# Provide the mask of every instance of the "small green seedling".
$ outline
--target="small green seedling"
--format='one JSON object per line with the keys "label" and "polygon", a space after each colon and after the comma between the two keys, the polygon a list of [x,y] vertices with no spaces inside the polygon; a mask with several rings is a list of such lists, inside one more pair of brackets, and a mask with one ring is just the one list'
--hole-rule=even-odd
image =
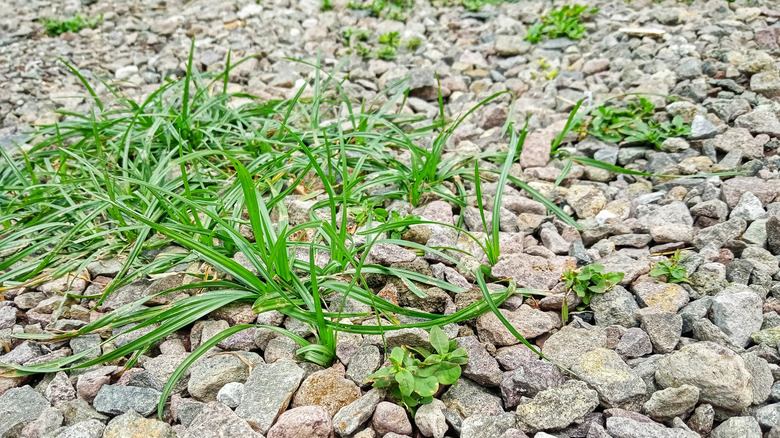
{"label": "small green seedling", "polygon": [[564,5],[561,9],[552,11],[546,15],[529,27],[527,35],[525,39],[532,43],[539,43],[544,37],[553,38],[566,37],[573,40],[578,40],[582,38],[587,28],[581,24],[583,17],[583,13],[594,14],[599,10],[595,8],[588,10],[587,6],[573,5]]}
{"label": "small green seedling", "polygon": [[669,261],[663,261],[656,264],[649,274],[654,277],[665,276],[667,283],[690,283],[687,273],[687,271],[683,266],[679,265],[680,257],[680,253],[678,249],[673,256],[671,256]]}
{"label": "small green seedling", "polygon": [[322,4],[320,8],[321,11],[329,11],[333,9],[333,7],[330,1],[331,0],[322,0]]}
{"label": "small green seedling", "polygon": [[602,105],[592,111],[589,124],[582,124],[577,128],[581,132],[585,132],[607,142],[615,143],[623,141],[630,143],[650,143],[659,148],[666,138],[686,136],[690,134],[690,126],[686,126],[680,114],[676,116],[670,121],[665,121],[660,124],[653,121],[653,116],[655,112],[655,105],[646,98],[641,97],[637,100],[627,101],[626,107],[606,106]]}
{"label": "small green seedling", "polygon": [[457,346],[457,341],[449,339],[441,328],[434,326],[430,332],[430,341],[435,350],[435,354],[423,348],[403,347],[394,347],[389,358],[391,365],[380,369],[367,377],[366,382],[372,382],[374,387],[381,388],[390,388],[391,393],[409,410],[413,412],[416,407],[422,404],[430,403],[441,385],[451,385],[456,384],[461,375],[461,366],[467,363],[468,356],[465,349]]}
{"label": "small green seedling", "polygon": [[582,299],[583,305],[587,306],[594,295],[604,293],[610,290],[623,279],[625,273],[619,272],[603,273],[604,266],[600,264],[590,264],[578,270],[570,270],[563,274],[566,290],[572,290]]}
{"label": "small green seedling", "polygon": [[408,52],[413,52],[419,48],[421,44],[421,39],[418,37],[414,37],[406,42],[406,44]]}
{"label": "small green seedling", "polygon": [[95,18],[86,18],[78,14],[74,16],[63,20],[46,18],[41,20],[47,35],[52,36],[57,36],[67,32],[78,32],[86,28],[94,29],[102,23],[103,19],[103,14]]}

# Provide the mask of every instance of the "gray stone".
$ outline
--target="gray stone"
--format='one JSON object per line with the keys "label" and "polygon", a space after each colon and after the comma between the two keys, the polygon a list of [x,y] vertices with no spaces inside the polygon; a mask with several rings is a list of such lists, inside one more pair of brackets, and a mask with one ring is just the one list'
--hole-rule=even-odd
{"label": "gray stone", "polygon": [[269,430],[267,434],[267,438],[296,438],[300,437],[321,438],[333,438],[333,428],[331,420],[331,416],[326,409],[320,406],[302,406],[286,411],[280,415],[277,421]]}
{"label": "gray stone", "polygon": [[502,372],[495,358],[491,356],[477,338],[473,336],[455,338],[458,346],[464,348],[468,355],[468,362],[462,367],[462,375],[484,386],[499,386],[502,379]]}
{"label": "gray stone", "polygon": [[631,358],[639,357],[647,355],[653,352],[653,345],[650,338],[646,332],[639,328],[634,327],[627,329],[621,337],[615,350],[619,354],[624,357]]}
{"label": "gray stone", "polygon": [[648,401],[644,403],[644,409],[645,413],[655,420],[661,422],[669,421],[676,417],[684,417],[694,409],[699,399],[699,388],[689,385],[683,385],[679,387],[671,387],[653,393]]}
{"label": "gray stone", "polygon": [[95,410],[102,413],[112,415],[120,415],[132,410],[144,416],[148,416],[157,409],[157,405],[162,395],[160,391],[150,388],[144,388],[131,386],[103,385],[98,392],[93,403]]}
{"label": "gray stone", "polygon": [[500,398],[488,389],[465,378],[461,378],[457,386],[453,385],[440,397],[447,408],[457,411],[461,418],[467,418],[473,415],[494,415],[503,412],[503,406]]}
{"label": "gray stone", "polygon": [[532,45],[523,39],[522,35],[497,35],[495,42],[495,49],[497,54],[503,56],[511,56],[520,55],[528,52]]}
{"label": "gray stone", "polygon": [[713,407],[708,404],[702,404],[696,408],[687,423],[687,424],[691,430],[698,433],[702,436],[708,436],[712,430],[715,414]]}
{"label": "gray stone", "polygon": [[443,438],[448,430],[448,426],[443,411],[445,407],[444,403],[437,399],[433,399],[431,403],[422,405],[418,408],[414,418],[415,423],[421,434],[426,437],[439,438]]}
{"label": "gray stone", "polygon": [[618,407],[628,409],[637,409],[643,404],[647,389],[644,382],[620,357],[615,351],[604,348],[599,348],[587,352],[580,358],[580,362],[571,368],[579,378],[597,391],[602,405],[606,407]]}
{"label": "gray stone", "polygon": [[372,246],[370,250],[370,255],[376,263],[385,266],[389,266],[395,263],[412,262],[417,258],[415,252],[408,250],[400,246],[388,243],[379,243]]}
{"label": "gray stone", "polygon": [[[103,437],[116,438],[121,438],[131,435],[123,435],[123,436],[108,434],[110,435],[104,435],[105,425],[100,421],[92,419],[69,426],[58,429],[48,434],[46,438],[99,438]],[[161,437],[166,438],[168,435],[161,435]]]}
{"label": "gray stone", "polygon": [[524,400],[518,407],[516,412],[519,426],[526,431],[547,430],[560,430],[574,423],[582,421],[584,417],[595,409],[599,403],[598,393],[590,388],[583,381],[571,380],[557,388],[553,388],[540,392],[532,399]]}
{"label": "gray stone", "polygon": [[780,136],[780,121],[776,115],[771,111],[763,109],[757,109],[749,113],[742,115],[736,118],[734,123],[736,127],[746,128],[752,135],[762,134],[766,134],[772,137],[776,137]]}
{"label": "gray stone", "polygon": [[594,328],[588,329],[575,327],[572,325],[567,325],[547,339],[543,346],[542,353],[554,363],[570,369],[581,362],[582,357],[588,352],[595,349],[607,347],[607,337],[603,328]]}
{"label": "gray stone", "polygon": [[675,313],[689,303],[689,294],[680,284],[666,283],[660,283],[653,281],[644,281],[633,285],[633,291],[637,298],[639,305],[643,307],[650,307],[658,310],[662,312]]}
{"label": "gray stone", "polygon": [[370,419],[377,405],[384,397],[384,390],[376,388],[374,388],[350,404],[340,409],[337,414],[333,417],[333,425],[336,432],[341,436],[350,436],[355,433],[358,429]]}
{"label": "gray stone", "polygon": [[230,382],[223,386],[219,391],[216,397],[217,401],[231,408],[235,408],[241,403],[245,388],[244,384],[240,382]]}
{"label": "gray stone", "polygon": [[266,433],[281,412],[286,409],[303,378],[304,371],[293,362],[285,359],[280,359],[271,364],[259,365],[251,371],[245,385],[245,391],[241,403],[236,409],[236,414],[242,418],[255,424],[261,433]]}
{"label": "gray stone", "polygon": [[516,415],[512,413],[503,413],[496,415],[489,416],[481,415],[474,415],[464,420],[461,427],[460,438],[500,438],[507,431],[515,427],[516,423]]}
{"label": "gray stone", "polygon": [[[263,359],[255,353],[247,352],[238,352],[234,354],[221,354],[199,358],[190,368],[190,378],[187,386],[189,394],[203,402],[215,401],[219,390],[229,382],[244,382],[249,375],[249,367],[247,363],[263,364]],[[247,362],[240,359],[238,355],[242,356]]]}
{"label": "gray stone", "polygon": [[391,432],[403,435],[412,435],[412,426],[405,409],[398,404],[387,402],[381,402],[376,406],[372,420],[371,425],[378,435],[383,436]]}
{"label": "gray stone", "polygon": [[52,408],[46,408],[37,419],[25,425],[21,431],[20,438],[41,438],[62,426],[64,419],[63,413],[59,409],[51,407]]}
{"label": "gray stone", "polygon": [[80,399],[76,399],[61,405],[60,409],[63,413],[65,424],[67,426],[73,425],[77,423],[92,420],[98,420],[104,423],[108,420],[109,417],[98,412],[89,404],[83,400]]}
{"label": "gray stone", "polygon": [[126,413],[111,420],[105,428],[103,434],[103,438],[134,438],[139,437],[174,438],[176,435],[170,425],[156,419],[148,419],[131,410]]}
{"label": "gray stone", "polygon": [[226,438],[231,437],[262,438],[262,435],[254,431],[248,422],[241,418],[228,407],[218,402],[210,402],[205,405],[189,426],[182,438]]}
{"label": "gray stone", "polygon": [[730,214],[730,218],[738,217],[743,219],[748,222],[751,222],[761,218],[766,215],[766,213],[760,200],[751,192],[746,192],[742,194],[737,205],[732,210]]}
{"label": "gray stone", "polygon": [[[551,315],[538,309],[533,308],[527,305],[522,305],[516,310],[512,311],[505,309],[499,309],[500,313],[510,322],[521,335],[527,339],[532,339],[549,332],[558,325]],[[477,318],[476,325],[477,330],[480,340],[501,346],[519,344],[520,340],[512,334],[493,312],[487,312]]]}
{"label": "gray stone", "polygon": [[771,428],[780,425],[780,404],[775,403],[760,407],[755,411],[755,417],[761,427],[766,428]]}
{"label": "gray stone", "polygon": [[721,248],[730,240],[738,238],[744,232],[747,227],[747,222],[743,219],[738,217],[703,229],[693,238],[693,243],[696,248],[700,249],[707,245],[712,244],[717,248]]}
{"label": "gray stone", "polygon": [[533,397],[538,393],[547,389],[561,386],[565,382],[565,378],[559,368],[547,361],[536,360],[521,362],[513,371],[508,371],[504,373],[500,388],[505,408],[512,409],[516,407],[522,397]]}
{"label": "gray stone", "polygon": [[717,128],[704,116],[699,114],[696,114],[691,125],[691,132],[689,136],[690,139],[695,140],[705,139],[714,137],[718,132]]}
{"label": "gray stone", "polygon": [[753,394],[753,404],[760,404],[766,401],[770,396],[774,379],[769,363],[764,359],[760,357],[755,353],[751,352],[742,354],[746,368],[752,377],[750,382]]}
{"label": "gray stone", "polygon": [[733,438],[737,437],[744,438],[762,438],[762,433],[759,424],[753,417],[731,417],[712,430],[710,437],[713,438]]}
{"label": "gray stone", "polygon": [[657,423],[653,423],[641,422],[631,418],[614,416],[606,419],[606,431],[614,438],[699,438],[699,435],[682,429],[669,429]]}
{"label": "gray stone", "polygon": [[722,293],[712,298],[712,320],[732,341],[736,346],[745,347],[749,343],[751,334],[761,329],[762,321],[762,300],[758,295],[748,290],[743,292],[731,293]]}
{"label": "gray stone", "polygon": [[660,360],[655,375],[656,381],[662,388],[677,387],[686,384],[698,387],[700,391],[700,400],[713,406],[735,411],[743,409],[751,404],[754,399],[750,382],[751,377],[742,358],[727,348],[711,342],[700,342],[683,347],[678,351]]}
{"label": "gray stone", "polygon": [[45,389],[44,394],[51,404],[56,407],[65,402],[72,400],[76,398],[76,390],[65,372],[58,372]]}
{"label": "gray stone", "polygon": [[653,345],[654,352],[663,354],[673,351],[679,341],[682,331],[682,316],[675,313],[657,312],[659,313],[647,313],[642,318],[641,328],[647,333]]}
{"label": "gray stone", "polygon": [[183,399],[176,404],[174,409],[172,408],[175,419],[179,421],[184,427],[189,427],[201,411],[206,404],[192,399]]}
{"label": "gray stone", "polygon": [[366,344],[359,347],[355,353],[351,357],[347,367],[345,376],[360,386],[366,386],[365,379],[379,368],[382,362],[382,356],[377,346]]}
{"label": "gray stone", "polygon": [[611,325],[619,325],[625,327],[634,327],[638,324],[635,313],[639,308],[632,294],[621,286],[616,286],[611,290],[603,294],[597,294],[590,300],[590,307],[593,311],[596,324],[605,327]]}

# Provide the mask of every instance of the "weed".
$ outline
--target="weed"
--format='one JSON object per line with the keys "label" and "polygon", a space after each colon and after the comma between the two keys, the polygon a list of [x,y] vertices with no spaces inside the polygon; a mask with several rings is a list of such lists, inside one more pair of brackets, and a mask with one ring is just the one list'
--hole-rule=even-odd
{"label": "weed", "polygon": [[594,295],[604,293],[610,290],[622,280],[625,274],[621,272],[603,273],[604,266],[600,264],[590,264],[578,270],[571,269],[563,274],[566,290],[572,290],[582,299],[583,305],[587,306]]}
{"label": "weed", "polygon": [[400,44],[400,36],[398,32],[390,32],[380,36],[379,39],[380,44],[383,44],[392,47],[398,47]]}
{"label": "weed", "polygon": [[390,388],[391,393],[412,413],[418,405],[430,403],[441,385],[451,385],[456,384],[461,375],[461,366],[467,363],[468,356],[465,349],[457,346],[457,340],[450,340],[441,328],[435,326],[430,329],[430,342],[436,352],[432,352],[420,347],[394,347],[389,358],[392,365],[382,368],[367,377],[366,382],[373,382],[373,387],[384,388]]}
{"label": "weed", "polygon": [[654,277],[659,277],[664,276],[667,283],[691,283],[688,278],[687,271],[683,266],[679,265],[680,258],[681,258],[679,250],[672,255],[668,261],[664,261],[658,262],[649,274]]}
{"label": "weed", "polygon": [[74,16],[63,20],[50,18],[45,18],[41,20],[44,26],[46,34],[50,36],[56,36],[68,32],[78,32],[87,28],[94,29],[102,23],[103,19],[102,13],[99,17],[91,18],[86,18],[78,14]]}
{"label": "weed", "polygon": [[413,52],[417,50],[420,47],[421,43],[421,39],[418,37],[414,37],[407,41],[406,45],[407,47],[407,51],[409,52]]}
{"label": "weed", "polygon": [[365,0],[356,0],[359,2],[349,2],[348,7],[352,9],[361,10],[369,10],[372,16],[384,18],[399,21],[404,21],[409,10],[413,8],[414,4],[414,0],[373,0],[369,3]]}
{"label": "weed", "polygon": [[321,11],[328,11],[333,10],[333,7],[330,1],[331,0],[322,0],[322,4],[320,8]]}
{"label": "weed", "polygon": [[625,107],[610,106],[600,105],[591,112],[591,119],[589,123],[584,123],[576,128],[581,132],[585,132],[607,142],[615,143],[623,141],[630,143],[650,143],[658,148],[666,138],[690,135],[690,127],[683,122],[682,116],[677,115],[670,121],[665,121],[659,124],[653,121],[653,116],[655,112],[655,106],[648,98],[640,97],[641,98],[628,101]]}
{"label": "weed", "polygon": [[575,5],[564,5],[561,9],[553,10],[529,27],[527,35],[525,39],[533,44],[539,42],[545,37],[554,38],[565,37],[575,40],[581,39],[587,29],[581,22],[583,19],[583,13],[594,14],[599,10],[595,8],[589,9],[585,6]]}

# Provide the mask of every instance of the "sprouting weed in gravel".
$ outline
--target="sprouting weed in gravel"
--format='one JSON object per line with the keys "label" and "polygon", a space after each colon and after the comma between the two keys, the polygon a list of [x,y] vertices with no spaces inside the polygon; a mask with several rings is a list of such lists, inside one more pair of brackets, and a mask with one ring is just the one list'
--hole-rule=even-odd
{"label": "sprouting weed in gravel", "polygon": [[652,277],[664,277],[666,282],[671,283],[690,283],[686,269],[678,263],[681,259],[680,251],[678,250],[670,257],[668,261],[662,261],[657,263],[649,273]]}
{"label": "sprouting weed in gravel", "polygon": [[435,351],[433,352],[421,347],[394,347],[389,358],[391,365],[380,369],[366,378],[366,382],[372,382],[373,386],[379,388],[390,388],[391,392],[400,402],[404,406],[413,413],[418,405],[430,403],[441,385],[451,385],[456,384],[461,375],[461,366],[467,363],[468,355],[465,349],[457,346],[457,340],[450,340],[441,328],[433,327],[430,331],[430,342]]}
{"label": "sprouting weed in gravel", "polygon": [[369,0],[356,0],[348,3],[348,8],[359,10],[369,10],[372,16],[399,21],[404,21],[410,11],[414,6],[414,0]]}
{"label": "sprouting weed in gravel", "polygon": [[655,112],[655,106],[648,98],[640,97],[628,101],[624,107],[601,105],[591,111],[591,118],[589,122],[580,124],[576,129],[610,143],[624,142],[631,143],[650,143],[658,148],[665,139],[672,137],[682,137],[690,134],[690,127],[684,123],[682,116],[678,115],[671,120],[658,123],[653,120]]}
{"label": "sprouting weed in gravel", "polygon": [[320,8],[321,11],[328,11],[333,10],[333,7],[330,1],[331,0],[322,0],[322,4]]}
{"label": "sprouting weed in gravel", "polygon": [[538,43],[545,37],[554,38],[565,37],[575,40],[581,39],[587,29],[582,23],[584,18],[583,14],[595,14],[599,10],[595,8],[588,9],[588,6],[575,5],[565,5],[557,10],[553,10],[539,19],[538,21],[529,27],[527,35],[525,39],[532,43]]}
{"label": "sprouting weed in gravel", "polygon": [[419,37],[415,37],[410,39],[406,42],[407,49],[409,52],[413,52],[417,50],[420,46],[421,44],[421,40]]}
{"label": "sprouting weed in gravel", "polygon": [[87,28],[94,29],[102,23],[103,19],[103,15],[93,18],[84,17],[77,13],[75,16],[66,19],[46,18],[42,19],[41,21],[44,26],[46,34],[50,36],[56,36],[68,32],[78,32]]}
{"label": "sprouting weed in gravel", "polygon": [[582,300],[584,306],[587,306],[594,295],[604,293],[610,290],[623,279],[625,273],[619,272],[604,273],[604,266],[600,264],[590,264],[578,270],[572,269],[566,271],[563,275],[566,290],[574,291]]}

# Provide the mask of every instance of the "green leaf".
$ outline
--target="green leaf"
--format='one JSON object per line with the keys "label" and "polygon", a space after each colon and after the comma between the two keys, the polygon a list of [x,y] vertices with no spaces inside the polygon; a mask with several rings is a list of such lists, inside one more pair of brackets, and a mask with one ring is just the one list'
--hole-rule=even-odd
{"label": "green leaf", "polygon": [[397,374],[396,372],[395,379],[399,386],[402,395],[409,396],[414,391],[415,387],[415,379],[411,372],[405,369],[400,369]]}
{"label": "green leaf", "polygon": [[394,347],[391,353],[389,360],[394,364],[399,367],[403,364],[404,359],[406,356],[406,352],[402,348],[398,347]]}
{"label": "green leaf", "polygon": [[445,385],[449,385],[455,383],[460,378],[461,374],[461,369],[460,365],[455,364],[447,362],[442,362],[439,366],[436,374],[435,375],[439,383]]}
{"label": "green leaf", "polygon": [[423,377],[415,378],[415,391],[420,395],[424,397],[433,396],[438,389],[438,380],[436,376],[432,376],[428,377]]}
{"label": "green leaf", "polygon": [[449,346],[450,342],[448,337],[444,331],[438,326],[433,326],[430,331],[430,343],[436,350],[440,356],[447,354],[449,350]]}

